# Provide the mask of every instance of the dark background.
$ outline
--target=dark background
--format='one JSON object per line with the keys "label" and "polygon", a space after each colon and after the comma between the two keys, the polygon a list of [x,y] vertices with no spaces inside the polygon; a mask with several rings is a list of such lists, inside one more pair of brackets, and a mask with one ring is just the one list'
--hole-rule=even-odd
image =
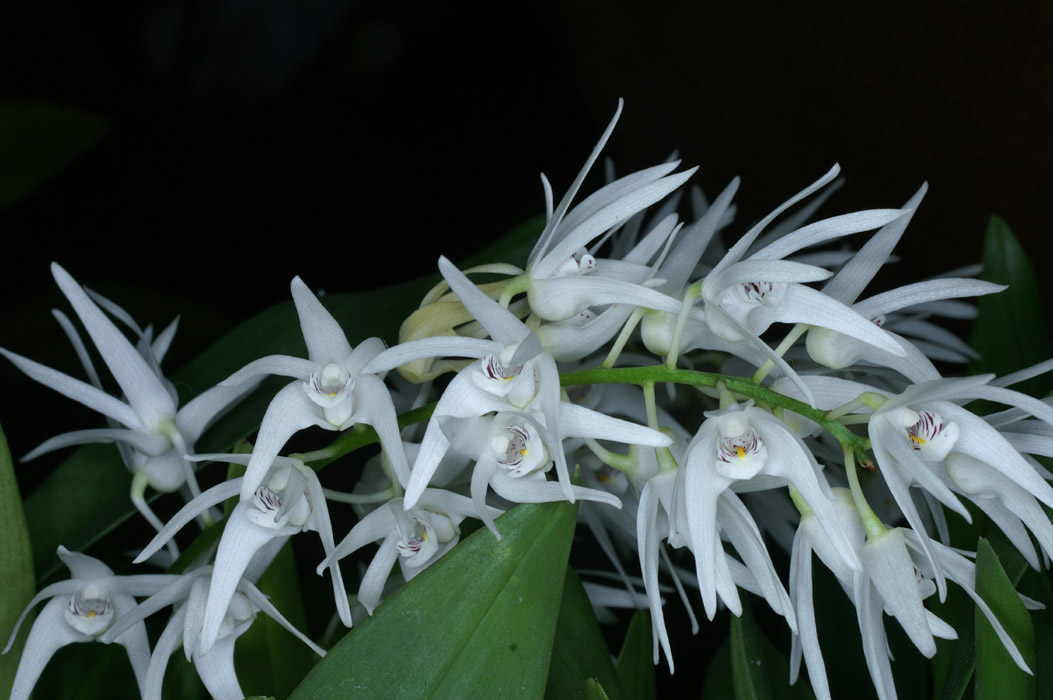
{"label": "dark background", "polygon": [[[820,214],[900,205],[927,179],[931,188],[899,249],[902,260],[891,274],[910,281],[978,261],[988,216],[996,212],[1010,222],[1042,276],[1050,259],[1049,202],[1053,164],[1053,6],[1033,0],[1006,7],[985,3],[848,4],[751,2],[731,8],[701,3],[666,4],[656,10],[633,2],[541,3],[500,13],[484,3],[369,3],[329,0],[303,4],[264,0],[110,4],[36,3],[0,10],[0,98],[68,106],[99,116],[107,128],[102,139],[66,170],[0,214],[6,257],[0,292],[0,345],[73,371],[75,361],[46,309],[65,305],[50,279],[48,261],[58,260],[80,281],[119,301],[141,322],[165,323],[182,313],[180,334],[165,367],[176,368],[224,330],[288,296],[288,281],[298,273],[314,290],[368,289],[433,271],[440,252],[456,260],[543,209],[539,172],[548,174],[559,198],[624,96],[625,112],[606,151],[622,173],[655,164],[677,149],[686,164],[702,166],[694,180],[713,196],[735,175],[743,176],[735,234],[839,161],[846,181]],[[0,368],[0,385],[25,394],[25,381],[5,363]],[[1048,310],[1053,285],[1039,279]],[[19,162],[0,151],[0,168]]]}
{"label": "dark background", "polygon": [[[79,375],[67,343],[46,310],[66,305],[52,283],[47,264],[56,259],[78,279],[123,304],[139,322],[166,323],[181,312],[181,330],[166,367],[175,368],[230,326],[287,297],[289,280],[298,273],[315,290],[369,289],[434,271],[440,252],[456,260],[542,209],[541,170],[561,197],[623,96],[626,110],[606,150],[622,173],[655,164],[676,150],[712,197],[735,175],[743,176],[736,233],[840,161],[846,181],[821,214],[901,205],[927,179],[931,189],[900,247],[899,277],[912,280],[978,261],[988,216],[998,212],[1014,229],[1037,268],[1048,315],[1053,287],[1048,278],[1053,158],[1053,4],[1037,2],[795,3],[793,9],[771,0],[736,4],[601,2],[515,4],[244,0],[191,2],[28,3],[0,10],[0,98],[69,106],[101,117],[107,133],[91,150],[33,194],[0,212],[0,232],[5,248],[0,305],[0,345]],[[67,401],[32,384],[5,362],[0,367],[3,424],[17,456],[52,434],[94,424]],[[0,151],[0,170],[13,162]]]}

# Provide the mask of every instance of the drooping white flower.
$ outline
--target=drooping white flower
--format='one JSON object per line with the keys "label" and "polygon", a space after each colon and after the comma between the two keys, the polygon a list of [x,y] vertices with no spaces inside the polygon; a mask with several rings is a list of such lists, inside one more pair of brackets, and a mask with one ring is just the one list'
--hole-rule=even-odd
{"label": "drooping white flower", "polygon": [[[563,452],[562,440],[553,436],[544,413],[521,411],[503,411],[495,415],[463,418],[447,417],[438,422],[451,449],[474,460],[471,482],[471,491],[478,515],[499,539],[499,534],[485,507],[487,488],[492,487],[499,496],[515,503],[541,503],[567,499],[566,489],[558,483],[547,480],[545,474],[553,465],[555,458]],[[654,430],[564,401],[558,404],[557,418],[563,437],[584,437],[657,447],[670,445],[670,438]],[[594,500],[620,508],[621,502],[617,497],[604,491],[571,485],[571,499]]]}
{"label": "drooping white flower", "polygon": [[[119,427],[73,431],[48,440],[27,455],[27,459],[56,449],[85,443],[114,442],[127,446],[128,466],[136,475],[132,489],[133,502],[157,530],[162,526],[141,496],[146,484],[158,492],[171,492],[188,482],[193,492],[198,492],[192,466],[183,456],[193,452],[194,444],[210,423],[233,403],[255,387],[255,382],[238,387],[215,387],[201,394],[179,409],[170,384],[160,375],[152,348],[146,347],[142,353],[135,347],[63,268],[52,262],[52,273],[61,290],[70,302],[124,394],[123,401],[107,393],[98,386],[81,381],[1,348],[0,352],[31,378],[100,413]],[[80,357],[87,358],[78,336],[75,342]],[[63,324],[73,338],[77,336],[68,322]],[[99,379],[91,368],[89,375],[95,383]],[[161,340],[166,346],[170,339],[164,336]]]}
{"label": "drooping white flower", "polygon": [[914,385],[885,402],[870,418],[868,433],[879,468],[888,487],[927,555],[942,599],[945,594],[945,578],[930,547],[924,524],[907,488],[915,482],[944,506],[958,513],[968,521],[971,517],[955,492],[955,483],[946,466],[951,453],[971,458],[994,469],[978,479],[988,481],[987,486],[969,485],[968,462],[950,461],[964,468],[954,470],[963,481],[958,487],[959,494],[990,489],[994,483],[1012,484],[1029,492],[1048,506],[1053,507],[1053,489],[996,428],[958,404],[980,398],[1021,408],[1048,424],[1053,424],[1053,407],[1015,391],[991,385],[992,375],[957,379],[943,379]]}
{"label": "drooping white flower", "polygon": [[680,161],[672,161],[625,176],[605,186],[586,198],[572,210],[567,212],[582,183],[611,134],[621,112],[622,104],[620,99],[617,111],[570,188],[554,210],[551,186],[543,179],[546,198],[546,225],[528,259],[528,299],[532,311],[545,321],[562,321],[572,318],[588,307],[610,304],[621,304],[676,312],[680,302],[642,284],[648,269],[642,265],[626,276],[624,267],[606,274],[603,264],[585,250],[587,245],[638,212],[662,199],[678,188],[692,176],[697,168],[671,175]]}
{"label": "drooping white flower", "polygon": [[244,696],[235,672],[233,654],[236,639],[250,628],[258,612],[263,611],[320,656],[325,656],[325,652],[289,623],[249,579],[241,578],[221,613],[222,617],[217,639],[206,647],[202,642],[206,609],[214,567],[206,566],[172,578],[176,579],[126,614],[103,636],[104,640],[121,633],[131,625],[142,625],[145,618],[170,605],[177,606],[160,637],[151,656],[142,691],[143,700],[160,700],[163,680],[169,659],[181,640],[187,660],[193,662],[196,671],[211,696],[217,700],[241,700]]}
{"label": "drooping white flower", "polygon": [[[339,560],[371,542],[380,542],[380,547],[362,579],[358,594],[358,600],[370,615],[380,602],[384,587],[393,566],[398,560],[403,578],[409,581],[448,551],[459,541],[460,531],[459,527],[464,518],[476,516],[476,508],[471,499],[448,491],[430,488],[425,490],[413,508],[406,510],[402,498],[396,498],[384,504],[364,517],[318,567],[319,574],[326,567],[337,567]],[[488,507],[488,516],[495,519],[502,511]]]}
{"label": "drooping white flower", "polygon": [[162,575],[116,576],[110,568],[95,558],[59,547],[57,554],[70,570],[73,578],[47,586],[32,599],[18,620],[3,653],[11,648],[22,622],[29,611],[43,600],[49,600],[34,622],[23,650],[11,691],[11,700],[24,700],[28,698],[40,675],[55,652],[60,648],[72,643],[97,641],[116,642],[125,647],[141,692],[145,684],[150,653],[146,629],[142,622],[124,627],[119,635],[112,635],[105,640],[99,639],[120,618],[136,607],[135,596],[151,595],[178,577]]}
{"label": "drooping white flower", "polygon": [[[318,532],[326,554],[333,552],[335,545],[327,505],[317,475],[299,460],[277,456],[251,499],[239,501],[230,514],[218,546],[201,625],[200,640],[202,651],[207,652],[217,638],[230,600],[243,577],[257,578],[246,573],[251,570],[262,572],[290,536],[310,530]],[[208,490],[182,508],[136,559],[136,563],[144,561],[201,512],[237,494],[244,483],[241,477],[218,485]],[[337,609],[344,624],[351,626],[351,616],[339,567],[330,566]],[[250,455],[231,454],[197,455],[196,460],[222,460],[234,464],[248,465]]]}
{"label": "drooping white flower", "polygon": [[[707,419],[688,448],[686,464],[681,470],[674,508],[682,511],[687,527],[687,537],[695,557],[700,589],[707,614],[711,619],[715,613],[719,582],[731,580],[720,541],[720,526],[718,511],[725,493],[734,485],[742,491],[793,486],[812,510],[843,558],[857,569],[859,565],[855,550],[840,527],[832,505],[831,495],[814,457],[784,424],[749,402],[705,414]],[[734,612],[739,606],[737,593],[726,588],[720,596]],[[674,510],[674,520],[682,516]],[[755,572],[759,584],[764,579]]]}
{"label": "drooping white flower", "polygon": [[384,349],[380,338],[367,339],[352,349],[341,327],[298,276],[290,284],[308,353],[308,359],[279,355],[268,356],[252,362],[224,381],[220,386],[235,386],[262,374],[273,374],[295,378],[273,398],[264,416],[242,485],[241,500],[250,500],[278,453],[293,434],[312,425],[331,430],[343,430],[357,423],[372,425],[400,480],[408,478],[408,469],[397,424],[397,418],[391,396],[382,379],[362,368]]}

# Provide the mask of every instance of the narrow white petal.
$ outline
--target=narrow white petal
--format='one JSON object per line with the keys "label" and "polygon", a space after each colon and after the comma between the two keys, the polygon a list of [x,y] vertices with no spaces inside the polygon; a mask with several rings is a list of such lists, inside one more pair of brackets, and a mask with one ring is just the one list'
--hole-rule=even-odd
{"label": "narrow white petal", "polygon": [[277,538],[288,538],[291,528],[264,528],[249,521],[246,516],[247,510],[255,507],[248,503],[240,502],[229,517],[217,550],[197,649],[206,653],[216,643],[221,623],[236,589],[252,558],[266,544]]}
{"label": "narrow white petal", "polygon": [[661,291],[671,294],[680,294],[715,234],[740,184],[740,180],[737,176],[731,181],[699,220],[682,234],[672,253],[663,263],[658,275],[668,281]]}
{"label": "narrow white petal", "polygon": [[355,398],[361,402],[352,417],[352,421],[371,425],[376,430],[381,444],[391,464],[400,483],[404,485],[408,482],[410,472],[399,429],[397,417],[390,393],[382,380],[372,375],[363,374],[358,376],[354,390]]}
{"label": "narrow white petal", "polygon": [[802,249],[816,245],[832,239],[879,228],[903,216],[905,212],[900,209],[876,209],[856,212],[824,219],[805,226],[783,237],[757,252],[749,256],[748,260],[780,260]]}
{"label": "narrow white petal", "polygon": [[[496,493],[507,500],[517,503],[537,503],[554,502],[566,500],[564,489],[559,483],[545,479],[543,473],[521,477],[513,477],[498,469],[491,477],[489,483]],[[614,495],[606,492],[579,486],[572,486],[574,500],[584,500],[600,502],[621,509],[621,500]]]}
{"label": "narrow white petal", "polygon": [[475,285],[455,266],[444,256],[440,256],[438,263],[440,271],[452,290],[472,315],[487,331],[494,340],[505,346],[520,342],[529,333],[529,329],[513,314],[483,292]]}
{"label": "narrow white petal", "polygon": [[153,424],[165,418],[171,418],[175,412],[175,403],[155,372],[125,336],[104,314],[65,270],[52,262],[51,270],[56,281],[81,320],[103,359],[138,415],[149,424]]}
{"label": "narrow white petal", "polygon": [[250,381],[235,387],[219,386],[212,387],[185,404],[176,414],[176,423],[187,443],[193,445],[210,424],[259,385]]}
{"label": "narrow white petal", "polygon": [[384,586],[398,557],[397,550],[399,535],[397,531],[388,533],[370,563],[362,579],[357,598],[370,615],[380,603]]}
{"label": "narrow white petal", "polygon": [[885,263],[904,232],[914,213],[928,189],[925,182],[903,208],[903,215],[884,225],[837,273],[823,288],[824,293],[848,305],[854,302]]}
{"label": "narrow white petal", "polygon": [[584,276],[532,280],[528,295],[531,309],[545,320],[558,321],[569,319],[586,307],[610,304],[624,304],[663,311],[676,314],[680,311],[681,301],[650,288],[595,276]]}
{"label": "narrow white petal", "polygon": [[184,606],[173,613],[156,644],[150,662],[145,685],[142,692],[143,700],[161,700],[164,676],[171,656],[177,647],[182,634],[183,623],[186,611]]}
{"label": "narrow white petal", "polygon": [[341,362],[351,354],[352,350],[341,327],[301,279],[297,276],[291,281],[291,292],[299,316],[301,328],[308,351],[309,360],[322,364]]}
{"label": "narrow white petal", "polygon": [[43,600],[57,596],[68,596],[77,592],[83,583],[73,580],[67,580],[54,583],[47,586],[35,595],[26,606],[16,622],[6,645],[0,654],[5,654],[11,649],[22,623],[30,611]]}
{"label": "narrow white petal", "polygon": [[492,340],[457,336],[435,336],[398,344],[380,353],[362,368],[362,374],[374,374],[387,371],[408,363],[423,359],[437,357],[461,357],[477,359],[499,352],[501,348],[500,344]]}
{"label": "narrow white petal", "polygon": [[92,638],[73,629],[66,621],[64,616],[68,606],[68,598],[56,597],[49,601],[40,612],[27,638],[12,686],[10,700],[27,700],[42,672],[54,654],[58,649],[71,643],[92,641]]}
{"label": "narrow white petal", "polygon": [[241,477],[219,484],[207,490],[186,504],[166,523],[164,527],[142,551],[135,559],[133,563],[140,563],[148,559],[165,545],[179,530],[208,509],[238,494],[241,484]]}
{"label": "narrow white petal", "polygon": [[306,359],[283,355],[271,355],[253,361],[218,384],[223,387],[234,387],[242,384],[261,375],[276,375],[305,380],[315,371],[322,367],[319,363]]}
{"label": "narrow white petal", "polygon": [[907,285],[869,298],[858,303],[854,307],[860,314],[868,318],[873,318],[923,303],[945,299],[986,295],[1004,291],[1007,286],[974,279],[952,279],[930,280]]}
{"label": "narrow white petal", "polygon": [[395,519],[388,506],[380,506],[360,520],[335,548],[332,553],[316,567],[316,573],[320,574],[326,567],[356,551],[367,544],[378,541],[386,537],[397,528]]}
{"label": "narrow white petal", "polygon": [[[530,268],[531,279],[550,278],[561,263],[598,236],[615,225],[626,220],[639,211],[657,202],[678,188],[694,174],[698,167],[673,175],[669,175],[636,187],[615,200],[576,225],[572,222],[564,222],[569,233]],[[660,165],[650,170],[656,173],[673,169],[678,163]]]}
{"label": "narrow white petal", "polygon": [[131,446],[137,451],[151,455],[159,455],[171,448],[171,441],[166,437],[158,433],[150,433],[138,430],[118,429],[89,429],[64,433],[47,440],[22,457],[22,461],[29,461],[43,454],[70,446],[83,444],[120,442]]}
{"label": "narrow white petal", "polygon": [[562,401],[559,405],[559,421],[562,426],[564,437],[590,437],[618,442],[631,445],[658,447],[668,447],[672,442],[671,438],[653,429],[604,414],[570,402]]}
{"label": "narrow white petal", "polygon": [[623,100],[619,98],[615,114],[609,123],[567,192],[554,211],[552,207],[552,191],[549,183],[543,174],[542,179],[546,200],[547,224],[529,257],[527,264],[531,264],[544,255],[549,246],[553,243],[554,234],[582,183],[610,136],[620,116],[623,106]]}
{"label": "narrow white petal", "polygon": [[826,174],[803,190],[784,202],[766,216],[739,239],[712,271],[710,275],[716,275],[722,272],[728,266],[739,261],[764,229],[781,213],[801,200],[832,181],[840,171],[839,165],[835,164]]}
{"label": "narrow white petal", "polygon": [[303,390],[301,381],[294,381],[278,392],[269,405],[264,415],[253,451],[242,482],[241,500],[246,501],[250,499],[272,465],[274,460],[290,437],[298,431],[313,425],[329,429],[335,429],[320,416],[320,408],[313,403]]}
{"label": "narrow white petal", "polygon": [[254,605],[305,644],[321,657],[325,656],[326,652],[290,623],[259,589],[249,581],[243,581],[240,588]]}
{"label": "narrow white petal", "polygon": [[251,621],[242,625],[233,633],[219,640],[205,652],[194,654],[194,667],[213,700],[242,700],[245,696],[241,689],[235,672],[233,655],[236,636],[250,625]]}
{"label": "narrow white petal", "polygon": [[787,323],[803,323],[832,329],[855,338],[886,351],[895,356],[903,356],[905,352],[898,342],[885,331],[853,309],[813,289],[801,285],[791,284],[778,307],[773,314],[778,320]]}
{"label": "narrow white petal", "polygon": [[131,429],[142,429],[145,425],[137,412],[129,405],[91,385],[4,349],[0,347],[0,353],[14,364],[30,378],[99,413],[118,422]]}

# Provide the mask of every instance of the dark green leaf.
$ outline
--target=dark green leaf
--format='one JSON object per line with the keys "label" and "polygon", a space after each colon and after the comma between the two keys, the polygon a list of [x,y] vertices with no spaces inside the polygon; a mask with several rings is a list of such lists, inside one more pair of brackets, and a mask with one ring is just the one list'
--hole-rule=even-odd
{"label": "dark green leaf", "polygon": [[584,700],[609,700],[610,696],[606,693],[604,687],[595,679],[589,678],[585,680],[584,694],[583,692]]}
{"label": "dark green leaf", "polygon": [[736,700],[763,700],[775,697],[770,677],[771,673],[766,662],[763,649],[763,634],[757,626],[752,614],[748,601],[743,600],[743,615],[731,617],[730,643],[734,689]]}
{"label": "dark green leaf", "polygon": [[585,679],[594,679],[601,683],[607,695],[613,700],[625,697],[621,687],[602,633],[583,585],[573,569],[567,569],[545,695],[549,700],[572,700],[584,697],[586,692]]}
{"label": "dark green leaf", "polygon": [[[4,592],[0,597],[0,645],[5,645],[17,620],[35,592],[32,552],[19,490],[14,474],[12,461],[4,433],[0,429],[0,524],[0,569],[3,573]],[[0,697],[8,695],[12,686],[24,643],[33,620],[31,615],[25,621],[14,644],[7,654],[0,657]]]}
{"label": "dark green leaf", "polygon": [[[984,246],[982,279],[1008,285],[1008,289],[1000,293],[981,297],[978,301],[978,316],[972,333],[971,344],[981,355],[981,359],[974,368],[978,372],[992,372],[1001,375],[1047,360],[1053,355],[1053,347],[1042,306],[1035,272],[1026,254],[1004,220],[994,215],[989,223]],[[1048,375],[1020,384],[1017,388],[1033,395],[1045,395],[1053,386],[1053,377]]]}
{"label": "dark green leaf", "polygon": [[753,616],[748,599],[743,598],[743,614],[739,617],[732,616],[729,642],[734,690],[736,700],[790,699],[801,700],[815,700],[807,683],[800,681],[794,686],[789,686],[789,666],[785,657],[763,633]]}
{"label": "dark green leaf", "polygon": [[657,696],[655,680],[655,666],[653,662],[653,641],[651,620],[647,612],[638,609],[632,618],[615,665],[622,686],[629,700],[655,700]]}
{"label": "dark green leaf", "polygon": [[36,190],[75,161],[99,142],[108,131],[108,124],[99,116],[68,107],[39,102],[0,102],[0,161],[4,164],[0,171],[0,209],[8,207]]}
{"label": "dark green leaf", "polygon": [[736,697],[732,668],[731,652],[729,639],[725,639],[710,660],[706,673],[701,696],[702,700],[729,700]]}
{"label": "dark green leaf", "polygon": [[445,698],[542,697],[546,683],[577,507],[566,502],[537,505],[519,505],[496,521],[504,538],[499,543],[488,530],[480,529],[384,602],[372,616],[360,621],[315,667],[292,696],[292,700],[356,698]]}
{"label": "dark green leaf", "polygon": [[[1035,669],[1034,632],[1031,620],[1012,583],[987,540],[981,538],[978,544],[976,570],[976,590],[989,606],[1015,643],[1030,668]],[[1025,699],[1035,697],[1035,677],[1020,670],[1013,661],[984,615],[977,609],[975,618],[976,652],[976,700],[1002,698]]]}
{"label": "dark green leaf", "polygon": [[[953,610],[959,613],[952,618],[944,618],[959,620],[955,626],[958,636],[942,677],[942,688],[938,696],[943,700],[959,700],[965,696],[973,679],[976,658],[975,617],[979,613],[972,600],[963,594],[957,593],[952,588],[948,601],[951,605],[938,613],[943,616]],[[1019,582],[1027,568],[1027,563],[1001,531],[991,525],[988,543],[996,553],[1000,562],[1004,562],[1004,568],[1012,584]],[[977,524],[986,522],[985,517],[980,513],[973,517]]]}

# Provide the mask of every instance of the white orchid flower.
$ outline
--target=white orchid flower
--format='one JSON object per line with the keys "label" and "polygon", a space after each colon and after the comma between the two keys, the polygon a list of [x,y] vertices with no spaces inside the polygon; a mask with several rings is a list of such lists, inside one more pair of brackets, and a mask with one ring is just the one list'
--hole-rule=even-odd
{"label": "white orchid flower", "polygon": [[[711,620],[715,613],[719,576],[723,573],[725,582],[730,579],[719,538],[718,509],[722,495],[734,486],[737,490],[757,490],[792,485],[812,510],[844,558],[854,569],[860,566],[856,552],[840,528],[832,504],[832,497],[815,459],[792,431],[781,422],[749,402],[705,414],[707,419],[688,448],[686,466],[680,470],[676,508],[682,509],[687,525],[689,541],[695,556],[700,588],[707,614]],[[720,596],[733,611],[738,607],[737,595],[733,589]],[[674,520],[681,516],[674,511]]]}
{"label": "white orchid flower", "polygon": [[330,430],[343,430],[357,423],[372,425],[400,480],[408,478],[409,471],[400,437],[395,410],[390,394],[382,379],[362,368],[384,349],[380,338],[367,339],[352,349],[341,327],[298,276],[290,284],[308,353],[308,359],[279,355],[268,356],[252,362],[222,382],[220,386],[235,386],[261,374],[273,374],[296,379],[279,392],[267,407],[242,485],[241,500],[250,500],[279,452],[293,434],[311,425]]}
{"label": "white orchid flower", "polygon": [[945,579],[929,543],[924,524],[908,490],[911,483],[916,482],[943,505],[970,521],[970,515],[955,493],[953,477],[949,475],[946,464],[951,453],[972,458],[994,470],[986,473],[987,486],[980,485],[985,478],[968,475],[968,463],[951,460],[964,469],[954,469],[963,483],[957,485],[961,493],[981,492],[990,487],[991,477],[1000,483],[1012,483],[1030,493],[1048,506],[1053,508],[1053,489],[1002,434],[986,421],[957,404],[982,398],[1020,408],[1053,426],[1053,409],[1048,404],[1015,391],[990,385],[993,375],[957,379],[942,379],[915,385],[886,401],[871,417],[868,430],[874,453],[884,479],[904,516],[917,535],[928,556],[942,600],[945,595]]}
{"label": "white orchid flower", "polygon": [[[338,561],[371,542],[380,542],[380,547],[362,579],[358,594],[358,600],[370,615],[379,604],[386,582],[397,560],[403,577],[407,582],[436,561],[459,541],[461,522],[467,517],[476,517],[476,507],[470,498],[444,490],[430,488],[425,490],[413,508],[406,510],[402,498],[396,498],[382,505],[358,522],[336,548],[318,567],[319,574],[326,567],[338,567]],[[488,516],[497,518],[503,511],[488,507]]]}
{"label": "white orchid flower", "polygon": [[178,605],[164,629],[150,658],[142,694],[143,700],[160,700],[163,680],[169,659],[182,639],[186,659],[193,662],[196,671],[211,696],[217,700],[240,700],[244,697],[235,672],[233,655],[235,640],[250,627],[258,612],[263,611],[320,656],[325,656],[325,652],[294,627],[288,621],[248,579],[240,579],[233,594],[224,607],[217,641],[206,647],[203,643],[205,613],[210,597],[210,581],[215,567],[206,566],[184,574],[122,617],[102,639],[107,639],[134,625],[142,625],[146,617],[170,605]]}
{"label": "white orchid flower", "polygon": [[[544,414],[537,412],[503,411],[495,415],[462,418],[446,417],[438,423],[453,451],[469,457],[475,462],[471,480],[471,493],[479,516],[499,540],[501,536],[484,506],[488,486],[504,499],[516,503],[541,503],[566,499],[566,488],[545,478],[545,474],[553,465],[554,458],[563,451],[562,442],[551,434]],[[563,437],[584,437],[657,447],[670,445],[670,438],[656,431],[563,401],[559,403],[557,416]],[[592,500],[620,507],[622,502],[614,495],[603,491],[571,485],[571,499]]]}
{"label": "white orchid flower", "polygon": [[103,634],[119,619],[136,607],[135,597],[153,594],[179,577],[163,575],[116,576],[110,568],[95,558],[59,547],[57,553],[72,573],[72,579],[48,585],[32,599],[18,620],[3,653],[10,649],[25,617],[32,608],[45,599],[50,599],[35,620],[23,650],[11,691],[11,700],[24,700],[28,698],[40,675],[55,652],[67,644],[93,641],[116,642],[125,647],[141,692],[145,685],[150,653],[145,625],[141,622],[123,627],[121,633],[102,639]]}
{"label": "white orchid flower", "polygon": [[[278,456],[249,501],[239,501],[228,518],[216,554],[200,638],[204,651],[208,651],[219,633],[224,613],[242,577],[258,578],[246,572],[263,571],[290,536],[311,530],[319,532],[325,553],[330,554],[335,547],[328,507],[317,475],[299,460]],[[135,563],[145,561],[199,513],[236,495],[243,484],[243,476],[213,487],[183,507],[138,556]],[[341,620],[351,627],[351,614],[339,568],[334,565],[331,569],[335,599]],[[195,455],[194,460],[222,460],[233,464],[248,465],[251,455],[229,454]]]}
{"label": "white orchid flower", "polygon": [[[425,357],[452,356],[480,358],[477,362],[462,369],[445,390],[426,429],[418,455],[405,487],[405,506],[411,509],[430,482],[442,458],[449,449],[449,440],[440,423],[447,418],[469,418],[502,411],[536,411],[544,415],[544,424],[551,435],[552,444],[561,444],[563,428],[560,419],[561,403],[558,371],[553,357],[544,351],[538,338],[525,324],[479,289],[445,257],[440,257],[439,267],[444,277],[467,309],[487,331],[492,339],[442,336],[403,343],[381,353],[365,367],[365,371],[384,371]],[[561,448],[551,453],[565,498],[573,502],[575,490],[571,488],[569,471],[564,453]]]}
{"label": "white orchid flower", "polygon": [[[55,262],[50,267],[56,282],[73,307],[124,394],[124,401],[101,390],[94,369],[89,369],[89,376],[95,384],[86,383],[1,348],[0,352],[31,378],[100,413],[119,427],[75,431],[54,437],[30,452],[25,459],[68,446],[88,443],[113,442],[130,448],[129,468],[133,471],[132,501],[156,530],[163,526],[146,503],[142,493],[147,485],[159,492],[173,492],[187,482],[195,494],[199,493],[192,466],[182,455],[193,452],[195,442],[214,419],[255,386],[253,382],[240,387],[215,387],[201,394],[180,409],[170,384],[159,373],[152,348],[147,348],[144,357],[68,273]],[[91,367],[82,344],[67,319],[63,324],[87,368]],[[158,350],[163,350],[170,341],[170,332],[159,338]],[[107,301],[110,310],[118,307]]]}
{"label": "white orchid flower", "polygon": [[605,186],[588,197],[568,213],[569,208],[583,181],[609,138],[620,115],[623,103],[620,99],[616,112],[582,169],[559,204],[553,209],[552,189],[543,176],[546,200],[546,225],[528,259],[528,298],[532,311],[545,321],[563,321],[574,317],[587,307],[611,304],[623,304],[676,312],[680,302],[640,283],[643,279],[620,279],[618,273],[605,274],[604,265],[585,250],[585,246],[647,207],[659,201],[678,188],[692,176],[697,168],[671,175],[680,161],[672,161],[625,176]]}

